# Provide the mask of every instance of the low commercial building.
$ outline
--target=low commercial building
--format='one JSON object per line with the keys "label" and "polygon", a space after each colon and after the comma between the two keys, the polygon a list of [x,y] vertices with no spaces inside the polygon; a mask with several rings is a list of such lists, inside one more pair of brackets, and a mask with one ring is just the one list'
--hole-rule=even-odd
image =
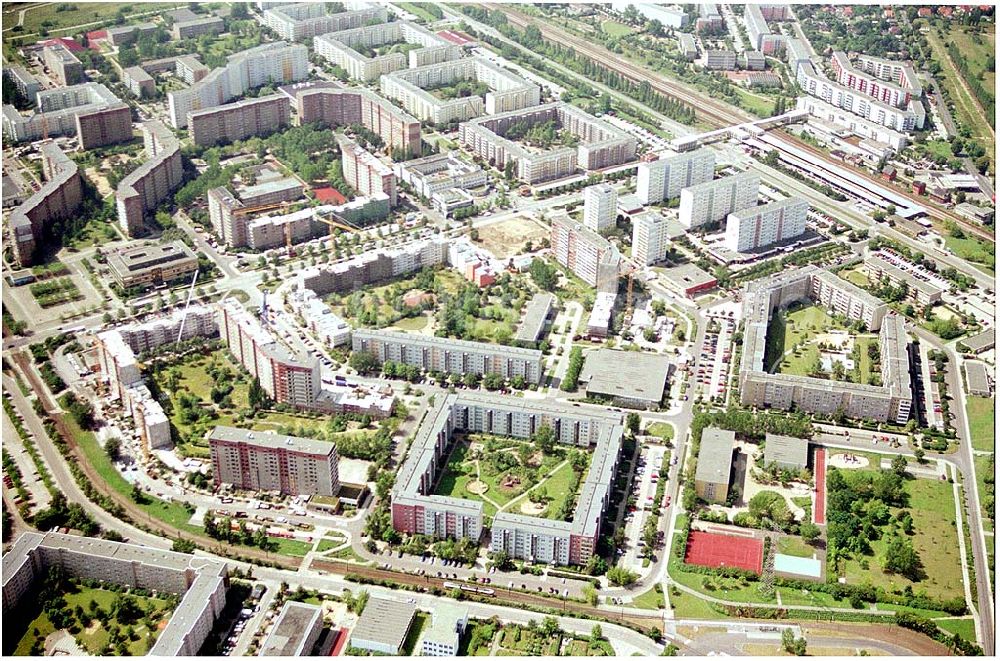
{"label": "low commercial building", "polygon": [[322,606],[286,600],[270,632],[261,645],[259,656],[279,656],[284,657],[313,656],[312,652],[322,632],[323,626],[323,610]]}
{"label": "low commercial building", "polygon": [[753,206],[728,214],[724,245],[733,252],[744,252],[755,250],[801,236],[805,233],[809,204],[804,198],[792,197],[759,206]]}
{"label": "low commercial building", "polygon": [[680,195],[679,221],[687,229],[691,229],[722,220],[730,214],[755,205],[757,201],[760,182],[760,176],[749,172],[743,172],[683,188]]}
{"label": "low commercial building", "polygon": [[452,189],[472,189],[484,186],[489,182],[486,172],[478,165],[464,161],[459,157],[458,152],[448,152],[393,164],[394,171],[399,180],[412,186],[417,195],[431,199],[436,193]]}
{"label": "low commercial building", "polygon": [[563,213],[554,217],[551,222],[550,242],[553,255],[557,262],[571,271],[589,285],[601,292],[617,294],[618,288],[618,280],[622,258],[616,247],[603,237]]}
{"label": "low commercial building", "polygon": [[691,262],[687,262],[676,266],[665,268],[661,271],[662,275],[661,282],[685,296],[692,299],[696,296],[712,290],[718,286],[718,282],[715,276],[707,272]]}
{"label": "low commercial building", "polygon": [[472,195],[463,189],[455,188],[435,192],[431,198],[431,204],[433,208],[445,217],[451,217],[457,210],[468,208],[475,206],[475,200]]}
{"label": "low commercial building", "polygon": [[[631,162],[636,158],[636,139],[626,132],[567,103],[555,102],[519,110],[485,116],[462,123],[459,127],[459,141],[474,154],[503,170],[509,160],[513,163],[517,179],[528,184],[536,184],[574,174],[578,168],[591,171]],[[557,147],[544,151],[533,150],[505,137],[513,125],[530,127],[551,122],[559,130],[566,131],[580,139],[576,147]]]}
{"label": "low commercial building", "polygon": [[353,10],[328,13],[324,3],[291,3],[277,2],[276,6],[265,9],[261,18],[264,25],[273,30],[283,39],[291,41],[304,41],[318,36],[371,24],[382,24],[387,20],[388,12],[384,6],[370,5]]}
{"label": "low commercial building", "polygon": [[[315,37],[313,44],[317,55],[344,69],[353,79],[363,81],[375,81],[381,76],[401,69],[422,67],[459,59],[463,55],[460,47],[416,24],[405,21],[386,22],[367,24],[349,29],[331,32]],[[386,47],[401,43],[416,46],[403,52]],[[388,52],[379,54],[382,49]]]}
{"label": "low commercial building", "polygon": [[182,241],[178,240],[164,244],[147,243],[120,249],[108,254],[107,263],[116,282],[125,289],[136,287],[168,283],[187,278],[198,269],[198,258]]}
{"label": "low commercial building", "polygon": [[83,84],[40,91],[36,94],[36,109],[31,113],[23,116],[11,105],[3,105],[3,132],[13,144],[66,135],[76,135],[82,149],[86,150],[132,139],[131,108],[117,98],[105,85],[96,83]]}
{"label": "low commercial building", "polygon": [[64,44],[56,42],[43,48],[43,61],[60,87],[72,86],[84,82],[84,70],[83,65],[80,61]]}
{"label": "low commercial building", "polygon": [[10,241],[17,264],[23,267],[34,263],[37,251],[45,235],[47,225],[51,222],[72,217],[82,202],[82,181],[78,166],[51,140],[40,144],[45,183],[11,213],[8,222]]}
{"label": "low commercial building", "polygon": [[296,98],[296,110],[301,123],[318,122],[331,128],[358,123],[379,135],[391,152],[396,149],[413,156],[419,156],[422,150],[421,137],[421,124],[416,118],[401,110],[385,99],[365,88],[308,88],[298,92]]}
{"label": "low commercial building", "polygon": [[732,71],[736,69],[736,55],[735,51],[714,49],[705,51],[705,68],[712,70]]}
{"label": "low commercial building", "polygon": [[[382,76],[379,81],[383,94],[398,101],[406,110],[421,120],[440,125],[469,120],[487,114],[493,115],[538,105],[540,101],[540,87],[483,57],[471,57],[436,63],[409,69],[402,69]],[[447,98],[435,94],[434,90],[464,84],[484,84],[488,89],[481,95],[457,95]],[[451,46],[459,51],[459,46]]]}
{"label": "low commercial building", "polygon": [[968,219],[985,225],[993,222],[995,213],[993,208],[979,206],[965,202],[958,204],[955,208],[955,212]]}
{"label": "low commercial building", "polygon": [[352,350],[356,352],[366,352],[374,354],[380,362],[391,361],[419,367],[424,370],[461,374],[477,374],[481,376],[492,373],[500,374],[505,380],[521,376],[529,383],[539,383],[543,375],[542,354],[538,350],[386,330],[355,329],[352,334]]}
{"label": "low commercial building", "polygon": [[514,339],[515,344],[535,349],[543,333],[557,301],[556,296],[549,292],[539,292],[534,295],[527,305],[522,319]]}
{"label": "low commercial building", "polygon": [[468,607],[457,604],[443,602],[436,605],[433,612],[431,625],[424,631],[421,646],[421,656],[457,656],[460,640],[466,629],[469,618]]}
{"label": "low commercial building", "polygon": [[404,644],[415,619],[416,606],[412,603],[374,597],[370,597],[355,626],[350,635],[349,647],[392,656],[400,656],[404,651]]}
{"label": "low commercial building", "polygon": [[778,468],[793,471],[800,471],[808,467],[809,441],[805,439],[768,433],[765,437],[764,452],[764,466],[776,465]]}
{"label": "low commercial building", "polygon": [[211,108],[189,112],[187,119],[188,130],[194,144],[200,146],[209,146],[221,143],[229,143],[255,136],[265,137],[289,125],[291,107],[287,97],[282,94],[273,94],[256,98],[243,100]]}
{"label": "low commercial building", "polygon": [[714,427],[703,428],[697,460],[695,479],[695,491],[699,498],[710,503],[724,503],[728,500],[732,463],[732,457],[735,441],[735,432]]}
{"label": "low commercial building", "polygon": [[974,354],[980,354],[995,348],[995,329],[990,329],[968,337],[961,340],[960,343],[965,345]]}
{"label": "low commercial building", "polygon": [[275,491],[292,495],[335,495],[339,489],[338,455],[335,443],[268,432],[258,432],[217,425],[208,435],[215,485],[228,484],[245,491]]}
{"label": "low commercial building", "polygon": [[156,95],[156,91],[155,80],[143,69],[139,66],[133,66],[124,69],[122,73],[122,82],[133,95],[139,98],[148,98]]}
{"label": "low commercial building", "polygon": [[173,38],[179,40],[196,38],[202,35],[216,35],[221,34],[224,30],[224,23],[223,19],[216,16],[198,16],[185,20],[175,20],[172,29],[172,34]]}
{"label": "low commercial building", "polygon": [[599,349],[588,352],[580,377],[581,382],[586,384],[585,391],[588,397],[608,399],[616,406],[645,409],[657,408],[662,402],[671,367],[669,359],[665,355],[631,351],[619,351],[607,349]]}
{"label": "low commercial building", "polygon": [[682,189],[710,181],[714,178],[715,152],[707,148],[702,148],[697,150],[649,162],[640,163],[637,170],[636,194],[642,205],[656,204],[680,196]]}
{"label": "low commercial building", "polygon": [[229,586],[227,565],[216,560],[142,546],[94,538],[52,533],[24,532],[3,559],[3,616],[10,617],[35,594],[46,577],[59,570],[67,576],[104,582],[125,587],[166,592],[181,596],[180,601],[149,653],[156,657],[196,656],[211,633],[226,604],[226,593]]}
{"label": "low commercial building", "polygon": [[964,365],[966,376],[967,391],[969,395],[987,398],[991,397],[993,390],[991,386],[993,380],[988,369],[986,364],[980,361],[964,361]]}
{"label": "low commercial building", "polygon": [[167,127],[158,120],[150,120],[142,125],[146,161],[120,181],[116,191],[116,203],[119,225],[127,236],[133,237],[141,232],[146,214],[157,207],[175,190],[182,184],[183,170],[179,142]]}

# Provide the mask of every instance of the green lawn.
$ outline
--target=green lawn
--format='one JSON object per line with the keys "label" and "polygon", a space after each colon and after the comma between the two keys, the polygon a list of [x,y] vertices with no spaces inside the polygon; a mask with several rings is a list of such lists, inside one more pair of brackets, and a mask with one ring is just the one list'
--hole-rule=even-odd
{"label": "green lawn", "polygon": [[[796,308],[790,312],[774,314],[769,325],[765,356],[765,369],[771,370],[777,360],[783,356],[774,372],[804,376],[809,376],[820,354],[819,348],[815,341],[816,336],[827,331],[845,329],[842,325],[837,323],[823,308],[815,305]],[[867,343],[862,346],[862,378],[865,379],[871,371],[871,365],[864,353]]]}
{"label": "green lawn", "polygon": [[425,7],[428,3],[405,3],[398,3],[401,8],[422,18],[428,22],[436,22],[440,17],[430,13]]}
{"label": "green lawn", "polygon": [[634,599],[630,606],[637,608],[655,610],[663,608],[664,601],[662,593],[658,593],[655,589],[650,589]]}
{"label": "green lawn", "polygon": [[734,85],[730,88],[735,91],[740,101],[740,106],[757,117],[770,117],[774,114],[775,100],[762,95],[756,94],[740,86]]}
{"label": "green lawn", "polygon": [[812,558],[816,552],[814,548],[810,546],[797,537],[783,536],[778,540],[778,553],[794,556]]}
{"label": "green lawn", "polygon": [[296,557],[304,557],[308,552],[312,550],[313,543],[295,539],[276,537],[269,537],[270,541],[277,543],[277,554],[282,555]]}
{"label": "green lawn", "polygon": [[929,155],[936,159],[943,157],[946,159],[950,159],[954,156],[949,142],[945,140],[928,140],[923,143],[923,145]]}
{"label": "green lawn", "polygon": [[994,400],[989,398],[966,396],[966,407],[973,449],[993,452],[995,445]]}
{"label": "green lawn", "polygon": [[342,537],[338,539],[321,539],[315,550],[320,553],[336,548],[344,544],[346,540]]}
{"label": "green lawn", "polygon": [[431,614],[419,611],[416,614],[401,651],[401,656],[413,656],[417,642],[421,634],[431,621]]}
{"label": "green lawn", "polygon": [[[983,510],[983,516],[982,521],[984,526],[987,531],[992,531],[994,526],[992,516],[992,512],[988,510],[986,505],[987,493],[987,488],[986,477],[994,477],[994,466],[991,460],[994,455],[975,455],[974,460],[976,470],[977,486],[980,504]],[[992,490],[993,484],[989,485],[991,492]]]}
{"label": "green lawn", "polygon": [[957,634],[962,638],[971,642],[976,642],[975,626],[974,621],[971,617],[964,617],[962,618],[946,618],[936,619],[935,622],[938,626],[952,634]]}
{"label": "green lawn", "polygon": [[844,270],[839,273],[840,277],[858,286],[863,288],[868,285],[868,277],[862,272],[856,268],[854,269],[850,269]]}
{"label": "green lawn", "polygon": [[673,440],[674,434],[674,428],[672,424],[661,422],[656,422],[649,426],[646,431],[649,435],[658,436],[667,441]]}
{"label": "green lawn", "polygon": [[993,273],[995,266],[995,246],[991,243],[967,234],[964,238],[958,238],[945,234],[945,241],[947,248],[958,257],[972,262],[985,268],[989,274]]}
{"label": "green lawn", "polygon": [[331,551],[324,556],[331,559],[335,559],[356,562],[362,564],[370,564],[370,562],[358,555],[353,549],[354,548],[348,546],[337,551]]}
{"label": "green lawn", "polygon": [[[9,37],[21,34],[37,33],[43,26],[51,32],[56,32],[62,29],[98,21],[111,21],[121,7],[130,13],[137,7],[131,3],[111,3],[47,3],[38,5],[25,13],[23,26],[24,30],[18,33],[9,32],[4,36]],[[5,27],[16,26],[18,11],[26,5],[15,5],[16,9],[3,11]],[[164,4],[163,9],[168,9]]]}
{"label": "green lawn", "polygon": [[957,540],[954,497],[951,484],[935,480],[921,479],[907,480],[905,488],[909,498],[909,510],[913,519],[914,534],[911,539],[923,565],[924,578],[916,583],[898,575],[884,573],[881,568],[886,543],[880,539],[872,543],[873,556],[868,557],[868,569],[863,568],[857,559],[846,561],[846,574],[848,583],[859,584],[866,582],[890,589],[905,589],[908,585],[916,592],[923,590],[932,598],[949,599],[963,594],[961,569]]}
{"label": "green lawn", "polygon": [[392,328],[404,331],[421,331],[429,324],[429,317],[425,315],[421,315],[416,317],[409,317],[398,320],[392,327]]}
{"label": "green lawn", "polygon": [[[124,626],[115,619],[100,621],[94,618],[94,612],[91,608],[91,601],[106,613],[110,613],[117,595],[111,590],[73,586],[73,589],[63,594],[66,604],[65,611],[71,613],[78,606],[84,610],[84,628],[79,634],[79,639],[86,651],[93,655],[101,655],[110,639],[109,628]],[[28,656],[37,638],[42,640],[55,630],[49,618],[45,613],[41,613],[28,625],[24,635],[18,643],[14,655],[19,656]],[[132,626],[138,639],[129,642],[127,648],[131,656],[140,656],[146,654],[153,644],[160,630],[157,626],[150,630],[140,617]],[[144,617],[147,614],[153,615],[158,621],[164,622],[169,618],[171,611],[166,600],[157,598],[135,596],[136,602]]]}
{"label": "green lawn", "polygon": [[612,20],[606,20],[602,22],[601,27],[602,31],[612,37],[620,37],[631,34],[635,31],[631,26]]}
{"label": "green lawn", "polygon": [[953,40],[969,66],[971,75],[976,78],[980,77],[984,89],[995,99],[995,74],[993,65],[995,53],[995,35],[993,26],[987,26],[985,34],[978,34],[971,28],[962,26],[956,23],[950,27],[949,38]]}
{"label": "green lawn", "polygon": [[729,616],[718,612],[713,608],[710,603],[702,599],[695,597],[684,592],[679,592],[681,593],[676,595],[671,594],[669,598],[676,618],[683,619],[705,619],[728,620]]}

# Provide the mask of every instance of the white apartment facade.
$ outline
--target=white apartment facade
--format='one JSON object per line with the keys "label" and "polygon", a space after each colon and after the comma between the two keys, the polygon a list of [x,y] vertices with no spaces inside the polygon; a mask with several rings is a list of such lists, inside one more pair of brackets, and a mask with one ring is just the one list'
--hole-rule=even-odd
{"label": "white apartment facade", "polygon": [[585,226],[594,231],[599,232],[614,227],[616,223],[617,203],[618,196],[616,188],[612,185],[607,183],[603,183],[585,188],[583,193],[584,203],[583,221]]}
{"label": "white apartment facade", "polygon": [[715,152],[705,147],[697,150],[650,162],[639,163],[637,174],[636,195],[644,205],[655,204],[678,197],[684,188],[709,181],[714,177]]}
{"label": "white apartment facade", "polygon": [[687,229],[695,228],[724,219],[731,213],[756,205],[761,178],[755,174],[744,172],[682,189],[680,197],[679,222]]}
{"label": "white apartment facade", "polygon": [[807,214],[809,206],[807,201],[797,196],[772,203],[744,209],[729,214],[726,225],[725,246],[734,252],[743,252],[763,247],[802,235],[806,229]]}

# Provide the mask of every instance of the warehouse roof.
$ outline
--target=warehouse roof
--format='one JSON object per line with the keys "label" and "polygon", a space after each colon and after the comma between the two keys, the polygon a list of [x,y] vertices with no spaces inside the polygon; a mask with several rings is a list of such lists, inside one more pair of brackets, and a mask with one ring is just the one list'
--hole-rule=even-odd
{"label": "warehouse roof", "polygon": [[410,603],[395,601],[371,596],[351,635],[352,643],[356,640],[370,641],[386,645],[393,649],[401,651],[405,640],[416,614],[416,606]]}
{"label": "warehouse roof", "polygon": [[808,440],[799,438],[774,434],[766,434],[765,438],[764,461],[766,466],[775,463],[782,465],[794,465],[805,469],[808,463]]}
{"label": "warehouse roof", "polygon": [[587,384],[587,395],[593,394],[644,400],[658,404],[662,399],[670,365],[668,358],[662,355],[632,351],[621,351],[605,349],[599,349],[588,353],[581,377]]}
{"label": "warehouse roof", "polygon": [[311,651],[302,648],[307,640],[317,618],[322,619],[322,607],[300,602],[288,601],[284,605],[274,626],[262,645],[259,656],[309,656]]}

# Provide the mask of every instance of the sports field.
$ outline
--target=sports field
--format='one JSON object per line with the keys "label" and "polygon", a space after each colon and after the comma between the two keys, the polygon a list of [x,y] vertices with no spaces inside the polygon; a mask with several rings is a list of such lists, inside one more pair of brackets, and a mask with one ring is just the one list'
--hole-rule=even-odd
{"label": "sports field", "polygon": [[734,567],[760,573],[762,568],[763,552],[763,545],[760,540],[750,537],[741,537],[697,531],[690,531],[684,562],[707,567]]}

